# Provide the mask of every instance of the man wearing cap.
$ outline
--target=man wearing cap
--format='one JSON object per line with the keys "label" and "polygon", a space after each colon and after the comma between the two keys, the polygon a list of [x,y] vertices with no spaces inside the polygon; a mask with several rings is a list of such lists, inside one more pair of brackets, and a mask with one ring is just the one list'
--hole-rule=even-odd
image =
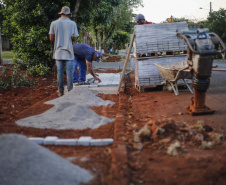
{"label": "man wearing cap", "polygon": [[[146,21],[144,15],[142,14],[137,14],[137,15],[134,21],[137,22],[137,25],[150,24],[152,24],[152,22],[150,22]],[[146,53],[146,54],[143,53],[139,55],[144,56],[148,56],[148,57],[152,55],[150,53]]]}
{"label": "man wearing cap", "polygon": [[[80,43],[75,43],[77,44],[73,44],[74,56],[75,54],[74,67],[73,71],[74,73],[73,78],[73,82],[76,83],[75,85],[77,85],[77,83],[80,85],[84,85],[86,82],[86,74],[87,70],[94,78],[96,80],[99,82],[101,82],[101,81],[98,77],[98,76],[93,70],[92,65],[92,61],[96,61],[99,62],[102,57],[102,53],[94,50],[93,48],[86,44]],[[78,79],[76,71],[77,69],[77,65],[79,68],[79,74],[80,72],[79,79]]]}
{"label": "man wearing cap", "polygon": [[67,88],[69,92],[73,87],[73,62],[74,58],[73,47],[72,42],[76,40],[76,36],[77,38],[79,36],[76,23],[68,18],[71,16],[70,9],[70,8],[66,6],[64,6],[58,14],[60,15],[60,18],[52,22],[50,26],[49,35],[50,41],[54,42],[54,48],[53,57],[56,61],[57,69],[57,76],[58,84],[59,96],[65,95],[64,94],[64,84],[63,80],[64,70],[64,66],[66,66],[67,80]]}
{"label": "man wearing cap", "polygon": [[134,21],[137,22],[137,25],[148,24],[152,24],[152,22],[150,22],[146,21],[144,15],[142,14],[138,14],[135,19]]}

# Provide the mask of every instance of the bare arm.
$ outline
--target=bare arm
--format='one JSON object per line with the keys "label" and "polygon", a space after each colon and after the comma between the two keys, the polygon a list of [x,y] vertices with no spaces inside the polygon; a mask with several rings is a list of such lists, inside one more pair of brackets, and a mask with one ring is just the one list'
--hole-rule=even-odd
{"label": "bare arm", "polygon": [[74,37],[74,33],[71,38],[73,43],[74,42],[76,41],[76,37]]}
{"label": "bare arm", "polygon": [[101,81],[97,76],[93,70],[92,65],[92,63],[87,61],[86,62],[88,72],[95,78],[93,79],[97,80],[100,84]]}
{"label": "bare arm", "polygon": [[55,40],[55,35],[51,34],[49,34],[49,38],[51,42],[54,42]]}

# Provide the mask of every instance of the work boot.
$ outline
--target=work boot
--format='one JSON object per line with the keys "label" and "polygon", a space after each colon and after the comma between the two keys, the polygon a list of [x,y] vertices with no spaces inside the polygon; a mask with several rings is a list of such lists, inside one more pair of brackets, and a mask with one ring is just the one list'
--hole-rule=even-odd
{"label": "work boot", "polygon": [[79,82],[79,85],[90,85],[90,83],[88,82],[82,81],[84,82]]}
{"label": "work boot", "polygon": [[85,82],[81,81],[80,80],[79,85],[84,85],[84,83]]}
{"label": "work boot", "polygon": [[64,95],[64,92],[59,92],[58,95],[60,97]]}

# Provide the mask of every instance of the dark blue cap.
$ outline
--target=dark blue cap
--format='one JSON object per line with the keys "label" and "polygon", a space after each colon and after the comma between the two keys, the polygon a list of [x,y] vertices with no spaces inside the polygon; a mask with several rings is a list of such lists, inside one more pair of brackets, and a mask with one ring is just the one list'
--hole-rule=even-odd
{"label": "dark blue cap", "polygon": [[100,60],[101,58],[102,60],[102,53],[98,51],[96,53],[96,61],[99,62]]}

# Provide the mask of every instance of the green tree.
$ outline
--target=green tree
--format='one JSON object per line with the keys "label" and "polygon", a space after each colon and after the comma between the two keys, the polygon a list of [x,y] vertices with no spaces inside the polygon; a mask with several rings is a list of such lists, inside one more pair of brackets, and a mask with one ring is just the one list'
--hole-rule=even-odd
{"label": "green tree", "polygon": [[106,25],[109,24],[111,15],[112,15],[114,6],[115,7],[120,6],[122,0],[87,0],[85,1],[77,0],[74,6],[73,17],[79,24],[79,28],[83,29],[90,33],[92,36],[92,40],[94,41],[96,48],[98,48],[101,42],[99,36],[99,29],[102,25]]}
{"label": "green tree", "polygon": [[[73,1],[75,0],[70,0],[72,12],[73,12],[73,19],[79,23],[81,23],[85,25],[86,26],[90,26],[90,22],[91,24],[93,21],[92,19],[97,16],[100,18],[98,18],[100,23],[105,22],[107,21],[106,16],[108,16],[109,15],[105,13],[110,10],[108,9],[103,9],[106,8],[108,6],[113,6],[111,7],[118,6],[121,4],[121,0],[84,0],[86,1],[79,0]],[[103,12],[101,11],[102,9],[103,11]],[[97,14],[98,11],[98,15]]]}
{"label": "green tree", "polygon": [[129,42],[129,34],[128,32],[120,31],[115,31],[108,43],[109,46],[113,47],[113,50],[119,49],[117,50],[123,49],[125,48],[125,44]]}
{"label": "green tree", "polygon": [[102,26],[106,25],[110,23],[110,15],[112,15],[113,11],[113,7],[110,3],[103,1],[102,2],[98,4],[100,5],[95,8],[97,9],[92,9],[91,14],[92,15],[93,15],[90,19],[90,25],[91,30],[93,33],[96,43],[96,47],[97,49],[100,45],[99,37],[98,36],[101,25]]}
{"label": "green tree", "polygon": [[[131,23],[132,17],[133,19],[132,9],[142,3],[142,0],[133,0],[135,1],[127,0],[122,0],[119,6],[112,7],[112,11],[108,11],[107,13],[107,17],[108,19],[105,23],[100,25],[95,28],[95,33],[97,34],[94,36],[99,38],[98,41],[99,41],[102,48],[104,48],[112,42],[112,39],[111,39],[113,35],[117,35],[120,31],[125,31],[129,33],[133,27]],[[124,37],[125,41],[127,38],[126,34],[124,34],[125,38]]]}
{"label": "green tree", "polygon": [[226,9],[222,9],[222,7],[219,11],[215,11],[209,14],[208,18],[207,19],[204,24],[205,26],[206,27],[210,29],[210,31],[216,33],[224,42],[225,44],[226,42],[226,28],[225,30],[226,24]]}
{"label": "green tree", "polygon": [[0,1],[0,65],[3,65],[2,50],[2,46],[1,31],[1,24],[3,23],[1,23],[4,18],[2,12],[3,11],[1,11],[4,6],[3,7],[3,3],[4,2]]}
{"label": "green tree", "polygon": [[48,34],[50,23],[54,20],[58,18],[57,14],[60,10],[62,6],[69,5],[74,16],[71,19],[76,19],[80,22],[85,22],[85,25],[93,25],[93,23],[97,26],[106,22],[108,14],[109,8],[107,7],[116,6],[120,4],[121,0],[88,0],[84,1],[78,0],[45,0],[47,1],[39,0],[3,0],[5,5],[2,9],[3,14],[5,18],[3,22],[3,30],[5,34],[9,37],[13,46],[13,49],[16,53],[16,57],[26,62],[28,68],[39,65],[50,67],[53,65],[54,61],[52,61],[49,55],[50,53],[51,44],[49,40],[49,34]]}
{"label": "green tree", "polygon": [[3,32],[9,37],[11,42],[13,46],[13,49],[16,53],[16,57],[26,62],[28,68],[38,65],[42,64],[47,67],[52,65],[51,59],[49,56],[49,52],[51,47],[51,43],[49,41],[48,34],[49,28],[51,21],[57,18],[57,13],[63,5],[68,4],[68,1],[60,0],[50,0],[46,1],[40,0],[3,0],[5,5],[2,11],[5,18],[3,22]]}
{"label": "green tree", "polygon": [[[143,1],[141,0],[84,0],[86,1],[78,0],[4,0],[0,0],[6,5],[2,8],[2,12],[5,19],[2,26],[4,34],[8,36],[13,46],[13,49],[16,54],[16,57],[26,62],[28,68],[32,68],[37,65],[42,66],[51,67],[54,61],[52,61],[49,55],[50,53],[51,44],[49,40],[49,34],[48,34],[50,23],[58,18],[57,13],[60,11],[61,7],[66,5],[70,7],[73,14],[72,19],[77,20],[78,28],[85,27],[94,37],[97,42],[103,42],[110,37],[107,37],[109,33],[113,34],[115,30],[120,30],[119,27],[121,19],[125,22],[121,22],[123,26],[131,19],[130,15],[125,19],[125,21],[122,16],[115,17],[117,7],[119,7],[126,2],[129,10],[133,6]],[[104,25],[106,30],[109,29],[100,38],[100,31]],[[117,27],[113,25],[117,23]],[[124,9],[125,5],[123,5]]]}

